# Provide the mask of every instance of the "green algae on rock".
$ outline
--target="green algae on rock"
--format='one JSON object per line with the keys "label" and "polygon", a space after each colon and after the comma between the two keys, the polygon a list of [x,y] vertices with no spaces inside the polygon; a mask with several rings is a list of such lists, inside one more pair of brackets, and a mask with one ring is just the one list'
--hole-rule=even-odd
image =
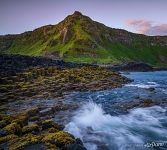
{"label": "green algae on rock", "polygon": [[[50,119],[48,120],[40,121],[40,120],[36,123],[32,123],[30,124],[24,123],[26,119],[26,122],[32,117],[37,114],[35,113],[29,113],[32,112],[36,112],[34,108],[31,110],[29,110],[24,113],[17,114],[11,115],[1,115],[0,120],[1,118],[1,122],[5,122],[3,125],[2,129],[0,131],[0,148],[4,149],[15,150],[23,150],[29,147],[33,148],[38,147],[44,147],[45,150],[64,150],[72,144],[76,144],[77,146],[77,141],[74,136],[64,131],[63,130],[64,127],[62,126]],[[5,120],[6,121],[7,118],[11,118],[10,119],[6,124]]]}
{"label": "green algae on rock", "polygon": [[[80,91],[89,91],[89,90],[93,91],[109,89],[119,87],[128,82],[130,81],[127,78],[122,76],[118,73],[114,72],[110,70],[98,67],[87,67],[62,69],[54,67],[51,67],[47,68],[31,68],[25,71],[16,74],[16,76],[12,76],[6,77],[1,79],[2,84],[0,86],[1,95],[0,93],[1,103],[6,103],[10,101],[22,100],[33,99],[39,99],[43,98],[46,99],[50,99],[58,97],[62,97],[65,92]],[[38,112],[39,111],[35,109],[34,111]],[[6,90],[3,89],[6,88]]]}
{"label": "green algae on rock", "polygon": [[7,134],[11,134],[20,135],[21,133],[21,129],[20,125],[14,122],[15,123],[12,123],[6,126],[4,129],[5,130]]}
{"label": "green algae on rock", "polygon": [[15,117],[12,122],[14,122],[18,124],[22,127],[28,124],[28,115],[26,114],[21,114],[13,116]]}
{"label": "green algae on rock", "polygon": [[0,137],[0,144],[7,142],[14,139],[18,137],[19,136],[13,135],[15,134],[11,134],[6,136]]}
{"label": "green algae on rock", "polygon": [[29,125],[25,126],[22,128],[22,132],[23,134],[30,133],[38,133],[39,131],[39,126],[38,125],[34,123],[34,124]]}
{"label": "green algae on rock", "polygon": [[46,120],[41,122],[42,130],[44,130],[48,129],[53,128],[58,131],[61,130],[63,130],[64,127],[63,126],[58,124],[53,121],[54,120],[48,119],[50,120]]}
{"label": "green algae on rock", "polygon": [[10,140],[9,146],[9,150],[20,150],[27,146],[28,145],[40,142],[41,137],[37,135],[32,134],[28,134],[26,135],[25,135],[21,137],[16,138],[11,141]]}
{"label": "green algae on rock", "polygon": [[44,136],[44,139],[43,137],[42,141],[48,143],[46,142],[52,143],[56,143],[56,145],[61,146],[67,146],[67,145],[75,143],[75,140],[73,136],[68,133],[63,131],[61,131],[54,133],[50,133]]}

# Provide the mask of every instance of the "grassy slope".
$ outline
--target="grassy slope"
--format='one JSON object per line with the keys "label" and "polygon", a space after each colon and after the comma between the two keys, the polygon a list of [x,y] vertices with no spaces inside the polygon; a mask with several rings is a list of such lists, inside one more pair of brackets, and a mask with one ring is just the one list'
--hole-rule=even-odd
{"label": "grassy slope", "polygon": [[[88,18],[79,15],[79,20],[72,17],[68,17],[68,21],[65,21],[55,26],[47,26],[39,28],[32,32],[24,33],[15,37],[14,40],[8,40],[10,46],[5,49],[5,53],[26,55],[33,56],[38,56],[43,55],[46,51],[50,53],[55,52],[59,53],[60,57],[67,61],[80,62],[86,62],[109,63],[120,63],[130,61],[142,61],[150,64],[156,66],[167,66],[166,64],[160,61],[159,57],[163,56],[167,57],[167,47],[162,46],[158,45],[151,46],[149,37],[143,36],[142,39],[137,35],[124,31],[120,31],[125,34],[129,34],[135,39],[130,46],[123,42],[115,41],[111,41],[104,37],[100,37],[101,34],[105,34],[112,33],[112,36],[117,38],[118,34],[115,29],[109,28],[103,25],[92,21]],[[71,38],[65,43],[61,43],[61,36],[60,29],[61,31],[65,25],[73,22],[72,27],[73,33]],[[0,53],[1,49],[7,40],[3,40],[2,40],[0,36]],[[96,46],[93,48],[90,46],[93,42]],[[81,43],[84,42],[84,44]]]}

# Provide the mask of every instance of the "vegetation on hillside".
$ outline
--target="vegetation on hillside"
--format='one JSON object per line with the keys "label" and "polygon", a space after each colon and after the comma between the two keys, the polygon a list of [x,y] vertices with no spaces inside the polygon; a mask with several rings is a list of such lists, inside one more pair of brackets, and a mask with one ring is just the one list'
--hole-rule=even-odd
{"label": "vegetation on hillside", "polygon": [[127,31],[119,29],[110,28],[100,23],[96,22],[92,20],[88,17],[83,15],[79,12],[75,12],[74,14],[66,17],[63,21],[56,25],[50,25],[42,27],[30,32],[26,32],[21,34],[16,35],[12,35],[0,36],[0,53],[17,54],[33,56],[43,56],[55,58],[63,59],[67,61],[80,62],[109,63],[122,63],[132,61],[139,61],[143,62],[148,63],[155,66],[167,66],[167,36],[149,36],[138,34],[131,33]]}

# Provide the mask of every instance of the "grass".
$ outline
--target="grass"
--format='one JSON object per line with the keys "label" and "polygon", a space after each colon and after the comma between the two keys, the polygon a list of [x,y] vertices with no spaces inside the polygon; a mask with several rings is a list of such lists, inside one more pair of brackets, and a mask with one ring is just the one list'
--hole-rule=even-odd
{"label": "grass", "polygon": [[[62,58],[66,61],[79,62],[85,62],[90,63],[94,62],[101,63],[122,63],[132,61],[141,61],[150,64],[154,66],[167,66],[167,64],[160,59],[160,56],[167,57],[167,50],[166,46],[160,46],[161,41],[159,42],[151,37],[138,35],[121,30],[117,30],[109,28],[99,23],[93,21],[84,16],[80,16],[77,20],[74,16],[70,16],[59,24],[51,27],[46,26],[42,28],[36,29],[35,31],[21,34],[10,40],[4,40],[1,36],[0,41],[0,54],[2,46],[2,52],[3,54],[5,45],[7,48],[5,52],[11,54],[17,54],[33,56],[42,56],[46,51],[51,54],[57,52],[61,58]],[[66,42],[62,44],[61,34],[61,30],[66,27],[70,26],[72,33],[71,38]],[[120,42],[118,39],[123,35],[127,36],[126,39],[130,41],[131,37],[132,41],[129,45],[125,42]],[[106,35],[110,35],[114,40],[111,41]],[[47,34],[43,33],[46,28],[48,30]],[[155,44],[152,47],[152,41]],[[92,47],[93,44],[96,47]],[[121,35],[118,34],[121,33]]]}

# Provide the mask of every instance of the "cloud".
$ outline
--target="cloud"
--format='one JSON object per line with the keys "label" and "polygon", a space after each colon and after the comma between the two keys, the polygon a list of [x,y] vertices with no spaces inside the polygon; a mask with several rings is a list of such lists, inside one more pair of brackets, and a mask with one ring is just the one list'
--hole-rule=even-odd
{"label": "cloud", "polygon": [[135,20],[131,19],[130,20],[126,20],[126,22],[125,22],[128,27],[133,27],[138,33],[150,35],[167,35],[167,24],[155,24],[154,22],[145,20],[143,19],[139,20]]}

